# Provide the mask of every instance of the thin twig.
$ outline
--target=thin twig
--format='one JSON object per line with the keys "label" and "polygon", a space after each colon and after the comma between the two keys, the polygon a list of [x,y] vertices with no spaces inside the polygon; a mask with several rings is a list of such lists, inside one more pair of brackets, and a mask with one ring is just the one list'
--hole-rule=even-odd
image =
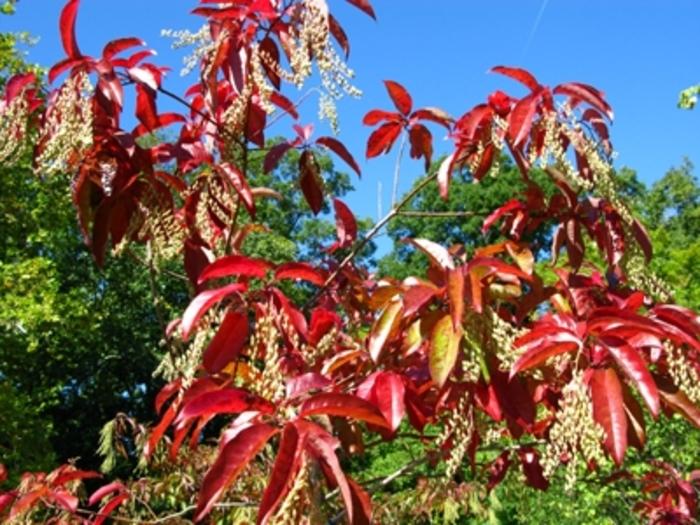
{"label": "thin twig", "polygon": [[392,196],[391,204],[392,208],[395,208],[396,201],[398,194],[398,189],[400,174],[401,163],[406,144],[407,134],[403,133],[400,146],[396,161],[394,175],[393,179]]}
{"label": "thin twig", "polygon": [[428,211],[408,210],[406,211],[401,211],[397,214],[401,216],[416,217],[430,217],[437,218],[460,217],[469,217],[486,215],[490,212],[484,211]]}

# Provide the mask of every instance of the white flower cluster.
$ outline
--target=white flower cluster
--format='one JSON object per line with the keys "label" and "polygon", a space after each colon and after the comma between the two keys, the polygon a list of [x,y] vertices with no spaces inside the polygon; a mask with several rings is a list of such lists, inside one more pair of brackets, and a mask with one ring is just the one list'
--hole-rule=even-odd
{"label": "white flower cluster", "polygon": [[55,98],[49,105],[41,132],[41,151],[36,160],[36,172],[42,175],[52,175],[62,173],[70,173],[81,160],[92,145],[93,137],[93,122],[92,101],[93,87],[87,74],[81,72],[67,79],[65,83],[56,94]]}
{"label": "white flower cluster", "polygon": [[0,101],[0,163],[6,164],[10,165],[18,161],[25,149],[25,138],[28,128],[29,115],[27,99],[22,94],[18,94],[9,105],[5,105],[4,101]]}
{"label": "white flower cluster", "polygon": [[448,480],[452,479],[461,465],[466,454],[471,441],[474,428],[474,415],[473,408],[469,401],[469,395],[466,391],[459,399],[455,408],[449,415],[442,432],[436,439],[436,446],[441,447],[451,439],[452,443],[452,447],[450,450],[450,455],[446,462],[445,479]]}
{"label": "white flower cluster", "polygon": [[700,375],[694,365],[689,361],[682,348],[668,341],[664,341],[664,346],[669,372],[675,384],[680,390],[686,394],[690,401],[697,405],[700,405]]}
{"label": "white flower cluster", "polygon": [[215,48],[215,44],[212,40],[208,24],[204,24],[199,30],[193,33],[188,30],[179,30],[165,29],[161,30],[161,36],[175,39],[171,46],[174,50],[190,46],[194,47],[193,51],[188,55],[183,58],[184,66],[181,71],[181,76],[185,76],[195,69],[201,60]]}
{"label": "white flower cluster", "polygon": [[605,459],[600,443],[605,439],[604,429],[594,420],[592,404],[587,387],[583,380],[583,375],[580,371],[575,373],[572,379],[563,389],[563,395],[559,409],[556,414],[556,421],[549,431],[549,442],[542,456],[543,473],[547,478],[551,477],[561,463],[566,463],[565,484],[566,490],[571,490],[577,479],[577,469],[580,457],[589,462],[602,463]]}

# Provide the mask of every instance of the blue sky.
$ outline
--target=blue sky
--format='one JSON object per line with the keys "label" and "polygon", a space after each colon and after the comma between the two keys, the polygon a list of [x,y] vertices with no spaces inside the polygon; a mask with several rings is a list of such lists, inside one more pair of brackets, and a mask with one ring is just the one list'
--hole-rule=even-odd
{"label": "blue sky", "polygon": [[[328,0],[351,40],[350,66],[357,72],[356,83],[365,93],[361,100],[344,100],[340,105],[341,137],[363,167],[362,181],[356,181],[357,191],[345,200],[358,215],[376,218],[378,181],[383,182],[383,210],[387,211],[395,156],[365,162],[364,146],[369,130],[359,123],[366,110],[391,107],[381,81],[390,78],[407,86],[417,106],[439,106],[457,117],[498,88],[518,95],[523,89],[507,79],[486,72],[494,64],[514,65],[530,69],[545,85],[574,80],[593,84],[605,92],[616,113],[611,137],[618,154],[617,165],[635,168],[644,182],[651,184],[685,156],[700,163],[700,111],[683,111],[676,108],[678,91],[700,81],[700,29],[700,2],[689,0],[654,2],[650,0],[515,0],[496,2],[469,0],[372,0],[378,17],[376,22],[340,0]],[[182,53],[169,50],[170,41],[160,36],[161,28],[199,28],[202,19],[188,14],[196,0],[83,0],[78,20],[78,39],[84,53],[97,54],[106,40],[122,36],[139,36],[158,52],[157,62],[174,68],[165,85],[180,93],[195,77],[179,78]],[[56,22],[63,2],[59,0],[20,0],[16,16],[0,18],[3,30],[26,30],[42,39],[29,56],[35,62],[48,65],[62,57]],[[402,190],[420,173],[421,163],[405,161],[402,168]],[[445,151],[449,144],[442,140],[444,133],[435,127],[436,151]],[[302,116],[313,119],[316,113],[315,101],[308,101]],[[329,133],[326,126],[321,124],[316,135]],[[294,100],[302,94],[293,91],[287,94]]]}

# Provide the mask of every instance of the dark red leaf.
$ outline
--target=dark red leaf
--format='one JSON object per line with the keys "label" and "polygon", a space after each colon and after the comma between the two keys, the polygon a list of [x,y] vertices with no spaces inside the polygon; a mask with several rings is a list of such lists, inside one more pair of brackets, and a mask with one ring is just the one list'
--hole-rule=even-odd
{"label": "dark red leaf", "polygon": [[430,107],[417,110],[410,116],[411,120],[415,119],[426,120],[439,124],[449,129],[452,121],[453,121],[452,117],[444,111],[438,108]]}
{"label": "dark red leaf", "polygon": [[63,47],[68,57],[74,59],[82,56],[76,40],[75,27],[78,9],[80,0],[69,0],[64,7],[60,16],[60,23],[59,28]]}
{"label": "dark red leaf", "polygon": [[282,157],[293,147],[294,147],[293,143],[287,142],[282,142],[272,147],[267,153],[264,160],[264,164],[263,168],[265,173],[268,173],[275,169],[279,163]]}
{"label": "dark red leaf", "polygon": [[319,393],[309,399],[302,404],[299,415],[301,417],[306,417],[319,414],[350,418],[364,421],[371,424],[385,428],[389,428],[389,424],[380,411],[372,404],[356,396],[348,394],[332,393]]}
{"label": "dark red leaf", "polygon": [[411,158],[416,158],[424,157],[425,161],[425,170],[428,171],[433,153],[432,140],[432,135],[426,127],[420,124],[416,124],[410,127],[409,136],[411,147],[410,154]]}
{"label": "dark red leaf", "polygon": [[273,92],[270,96],[270,101],[281,109],[289,114],[295,120],[299,118],[296,108],[293,102],[279,92]]}
{"label": "dark red leaf", "polygon": [[139,125],[133,130],[132,135],[137,138],[160,128],[168,126],[175,123],[182,123],[186,122],[185,117],[177,113],[164,113],[156,116],[155,121],[150,122],[151,126],[150,128],[142,124]]}
{"label": "dark red leaf", "polygon": [[361,172],[359,166],[353,157],[344,145],[339,141],[331,137],[321,137],[316,140],[316,144],[320,144],[328,148],[336,154],[343,160],[361,177]]}
{"label": "dark red leaf", "polygon": [[492,72],[501,74],[509,77],[523,84],[531,90],[536,91],[541,87],[539,83],[533,75],[524,69],[520,68],[503,66],[496,66],[490,69]]}
{"label": "dark red leaf", "polygon": [[628,430],[627,419],[624,407],[622,387],[615,372],[612,368],[594,369],[590,382],[594,418],[602,427],[606,435],[605,446],[618,466],[622,463],[628,445],[627,436]]}
{"label": "dark red leaf", "polygon": [[300,157],[299,162],[299,166],[300,174],[299,183],[306,201],[314,214],[318,214],[322,210],[324,198],[323,191],[323,182],[320,176],[320,168],[313,154],[310,150],[305,150]]}
{"label": "dark red leaf", "polygon": [[389,152],[396,139],[400,135],[402,128],[402,124],[395,122],[389,122],[381,126],[372,133],[369,138],[367,143],[366,158],[372,158],[381,154]]}
{"label": "dark red leaf", "polygon": [[338,199],[334,199],[336,230],[338,240],[337,244],[337,248],[344,248],[353,244],[357,237],[357,223],[355,217],[347,206],[343,202]]}
{"label": "dark red leaf", "polygon": [[490,491],[503,481],[511,463],[510,458],[511,450],[506,450],[499,455],[491,464],[489,467],[489,476],[487,486],[487,490]]}
{"label": "dark red leaf", "polygon": [[651,261],[653,250],[650,238],[648,233],[643,225],[638,219],[634,219],[631,226],[633,234],[644,254],[647,262]]}
{"label": "dark red leaf", "polygon": [[518,454],[520,458],[523,471],[525,475],[527,485],[540,490],[547,490],[549,483],[543,474],[543,470],[539,461],[539,458],[535,449],[528,447],[524,447],[518,450]]}
{"label": "dark red leaf", "polygon": [[183,340],[187,340],[194,327],[202,316],[207,312],[209,308],[229,295],[247,290],[245,283],[233,283],[217,289],[203,291],[192,300],[182,316],[181,329]]}
{"label": "dark red leaf", "polygon": [[243,313],[235,311],[229,311],[224,318],[215,335],[209,344],[203,355],[203,364],[206,370],[210,373],[216,373],[220,371],[224,368],[236,358],[247,341],[249,328],[248,327],[248,317]]}
{"label": "dark red leaf", "polygon": [[201,521],[211,510],[213,506],[224,492],[236,479],[249,463],[264,447],[268,441],[278,430],[265,423],[255,423],[241,430],[222,447],[216,460],[204,478],[200,492],[194,521]]}
{"label": "dark red leaf", "polygon": [[349,40],[345,32],[340,24],[332,14],[328,14],[328,20],[329,30],[331,34],[335,39],[340,46],[343,51],[345,55],[346,60],[349,58],[350,48]]}
{"label": "dark red leaf", "polygon": [[482,234],[486,234],[492,225],[502,217],[515,211],[521,210],[526,208],[523,203],[516,199],[512,199],[500,207],[495,210],[484,219],[482,230]]}

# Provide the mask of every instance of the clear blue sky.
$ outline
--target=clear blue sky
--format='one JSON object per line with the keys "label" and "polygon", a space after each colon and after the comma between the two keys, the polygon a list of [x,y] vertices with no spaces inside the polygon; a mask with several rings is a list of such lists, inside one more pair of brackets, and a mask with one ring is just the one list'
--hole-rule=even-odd
{"label": "clear blue sky", "polygon": [[[390,107],[381,80],[396,79],[411,91],[416,105],[439,106],[457,117],[497,88],[520,94],[521,87],[505,79],[485,72],[497,63],[529,68],[545,85],[574,80],[592,84],[605,91],[616,113],[611,137],[618,154],[617,165],[635,168],[644,182],[651,184],[685,156],[700,163],[700,110],[684,111],[675,108],[679,90],[700,81],[700,2],[693,0],[654,2],[650,0],[515,0],[496,2],[470,0],[372,0],[377,14],[377,23],[340,0],[328,0],[352,41],[350,64],[357,73],[356,84],[365,92],[362,100],[348,100],[340,104],[341,137],[363,166],[363,179],[356,184],[357,191],[346,199],[357,215],[376,217],[378,179],[383,182],[384,211],[387,211],[394,157],[364,162],[364,145],[369,131],[359,123],[367,109]],[[199,28],[203,19],[188,14],[196,0],[83,0],[78,21],[78,39],[84,53],[97,54],[106,40],[121,36],[139,36],[158,52],[157,62],[174,67],[165,85],[180,93],[194,78],[179,78],[181,53],[169,50],[170,41],[159,36],[162,28]],[[42,39],[29,55],[32,60],[47,65],[62,57],[56,24],[63,2],[59,0],[20,0],[16,16],[0,18],[1,30],[27,30]],[[419,171],[420,163],[404,162],[402,190]],[[434,129],[438,154],[447,146],[439,129]],[[316,112],[315,102],[308,102],[304,115],[313,120]],[[323,124],[316,134],[328,131]],[[300,95],[290,92],[292,100]]]}

